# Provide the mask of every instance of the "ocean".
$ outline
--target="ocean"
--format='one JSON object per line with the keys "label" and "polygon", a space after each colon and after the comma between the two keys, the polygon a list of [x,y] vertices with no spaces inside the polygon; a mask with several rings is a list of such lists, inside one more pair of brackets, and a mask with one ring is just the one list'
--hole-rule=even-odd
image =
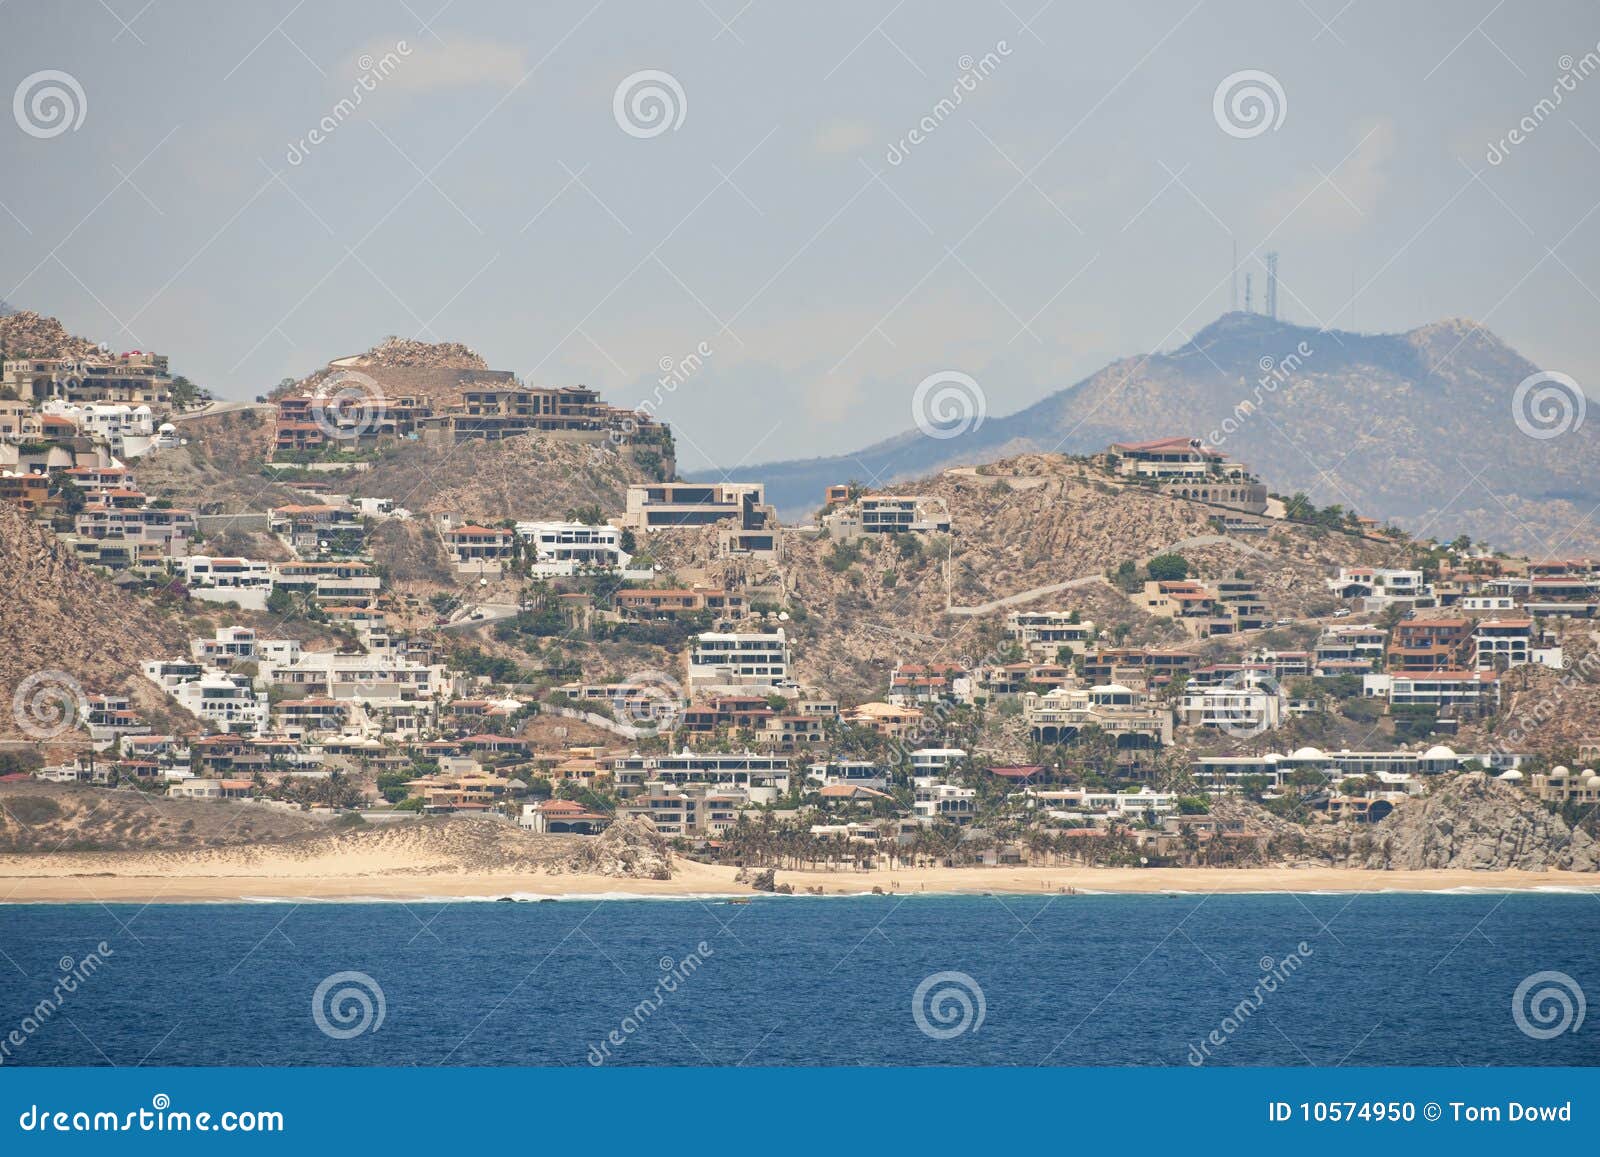
{"label": "ocean", "polygon": [[791,898],[654,900],[574,897],[555,902],[297,903],[0,906],[0,1065],[723,1065],[1292,1065],[1600,1065],[1600,1026],[1582,1024],[1589,994],[1600,994],[1600,894],[1479,892],[1447,894],[1327,894]]}

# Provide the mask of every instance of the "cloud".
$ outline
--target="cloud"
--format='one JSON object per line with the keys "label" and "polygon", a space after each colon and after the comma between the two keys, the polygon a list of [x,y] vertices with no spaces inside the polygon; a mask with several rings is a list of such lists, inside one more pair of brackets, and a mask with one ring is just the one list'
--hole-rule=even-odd
{"label": "cloud", "polygon": [[376,40],[346,61],[345,70],[350,75],[361,75],[374,68],[374,62],[387,61],[394,67],[384,70],[383,88],[388,91],[423,93],[475,87],[511,88],[528,73],[523,49],[498,42],[464,37],[446,37],[441,41],[425,33],[420,37]]}
{"label": "cloud", "polygon": [[872,127],[864,121],[839,119],[828,122],[821,126],[813,139],[813,148],[819,155],[846,155],[858,153],[872,143],[873,137]]}
{"label": "cloud", "polygon": [[1361,229],[1376,210],[1389,182],[1388,164],[1394,153],[1396,135],[1393,121],[1385,116],[1359,127],[1353,148],[1332,170],[1310,171],[1299,178],[1295,185],[1274,199],[1266,208],[1269,228],[1286,219],[1295,232],[1348,233]]}

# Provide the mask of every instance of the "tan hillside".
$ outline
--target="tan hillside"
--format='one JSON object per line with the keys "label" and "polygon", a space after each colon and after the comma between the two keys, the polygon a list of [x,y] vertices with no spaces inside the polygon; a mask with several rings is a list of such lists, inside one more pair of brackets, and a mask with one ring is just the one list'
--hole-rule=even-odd
{"label": "tan hillside", "polygon": [[139,674],[139,660],[157,654],[187,654],[187,634],[176,615],[149,601],[124,594],[99,574],[81,565],[48,530],[28,520],[14,506],[0,503],[0,737],[21,737],[9,705],[21,681],[39,671],[62,671],[80,682],[86,693],[127,692],[154,708],[162,707],[162,697]]}
{"label": "tan hillside", "polygon": [[326,825],[302,813],[266,807],[243,810],[234,804],[221,801],[180,800],[129,791],[87,791],[77,787],[35,783],[0,786],[0,852],[12,853],[183,849],[281,841],[326,832]]}
{"label": "tan hillside", "polygon": [[25,310],[10,314],[0,314],[0,357],[69,358],[85,357],[99,352],[95,343],[69,333],[58,319]]}
{"label": "tan hillside", "polygon": [[510,385],[514,376],[507,371],[492,371],[482,357],[463,344],[451,342],[434,343],[391,337],[363,353],[337,358],[301,379],[284,383],[272,392],[271,397],[317,391],[318,386],[341,372],[361,375],[375,383],[383,396],[425,398],[437,410],[461,402],[464,390]]}
{"label": "tan hillside", "polygon": [[[977,469],[955,468],[933,478],[909,481],[882,492],[941,496],[952,514],[953,536],[922,536],[912,554],[903,556],[895,541],[868,536],[855,560],[838,570],[846,555],[825,534],[787,530],[781,566],[714,558],[715,533],[653,535],[648,545],[678,578],[720,582],[731,576],[771,586],[776,604],[779,580],[786,602],[796,613],[786,628],[797,641],[801,680],[859,697],[886,686],[894,661],[994,661],[1005,617],[1011,609],[1076,609],[1106,632],[1127,623],[1130,643],[1182,645],[1189,637],[1172,622],[1149,616],[1103,579],[1120,564],[1176,549],[1190,562],[1191,578],[1226,578],[1238,571],[1257,582],[1275,618],[1296,618],[1329,601],[1322,580],[1334,567],[1397,560],[1397,547],[1353,535],[1320,532],[1284,522],[1259,539],[1222,538],[1208,520],[1217,509],[1137,488],[1114,486],[1082,460],[1034,453]],[[1008,602],[1019,595],[1070,582],[1071,588]]]}
{"label": "tan hillside", "polygon": [[452,513],[474,521],[496,521],[508,518],[559,519],[572,509],[597,504],[609,514],[624,508],[628,484],[651,480],[627,450],[618,451],[609,446],[586,445],[543,435],[525,435],[492,442],[465,442],[449,447],[414,442],[397,446],[368,471],[345,480],[353,494],[389,499],[416,512]]}

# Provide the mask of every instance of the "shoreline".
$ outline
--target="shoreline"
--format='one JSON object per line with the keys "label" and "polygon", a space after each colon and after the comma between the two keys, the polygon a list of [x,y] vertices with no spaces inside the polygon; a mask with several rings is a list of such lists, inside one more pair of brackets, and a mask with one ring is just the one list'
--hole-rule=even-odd
{"label": "shoreline", "polygon": [[[45,866],[17,856],[0,858],[0,906],[23,904],[332,902],[491,901],[502,898],[583,900],[632,899],[729,900],[769,895],[734,881],[735,868],[677,860],[673,879],[661,880],[565,873],[419,871],[388,865],[376,871],[309,871],[306,863],[275,872],[258,863],[129,865],[120,873],[106,863],[59,865],[103,870],[35,873],[27,869]],[[777,883],[793,885],[795,896],[854,896],[871,895],[876,887],[887,897],[986,895],[1336,894],[1529,892],[1546,894],[1600,892],[1600,873],[1445,870],[1401,871],[1341,868],[1192,868],[974,867],[855,871],[777,871]]]}

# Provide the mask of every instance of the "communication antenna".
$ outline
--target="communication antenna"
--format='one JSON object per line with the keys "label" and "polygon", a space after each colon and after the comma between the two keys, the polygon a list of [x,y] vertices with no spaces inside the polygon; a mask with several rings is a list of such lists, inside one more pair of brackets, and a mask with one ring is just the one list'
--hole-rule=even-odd
{"label": "communication antenna", "polygon": [[1238,262],[1237,241],[1234,240],[1232,246],[1232,259],[1231,292],[1230,310],[1237,312],[1239,305]]}
{"label": "communication antenna", "polygon": [[1247,272],[1245,275],[1245,287],[1244,308],[1246,313],[1253,313],[1252,274]]}
{"label": "communication antenna", "polygon": [[1278,318],[1277,299],[1278,276],[1277,272],[1278,260],[1278,254],[1275,250],[1266,254],[1264,258],[1267,274],[1266,300],[1265,304],[1266,312],[1275,322]]}

